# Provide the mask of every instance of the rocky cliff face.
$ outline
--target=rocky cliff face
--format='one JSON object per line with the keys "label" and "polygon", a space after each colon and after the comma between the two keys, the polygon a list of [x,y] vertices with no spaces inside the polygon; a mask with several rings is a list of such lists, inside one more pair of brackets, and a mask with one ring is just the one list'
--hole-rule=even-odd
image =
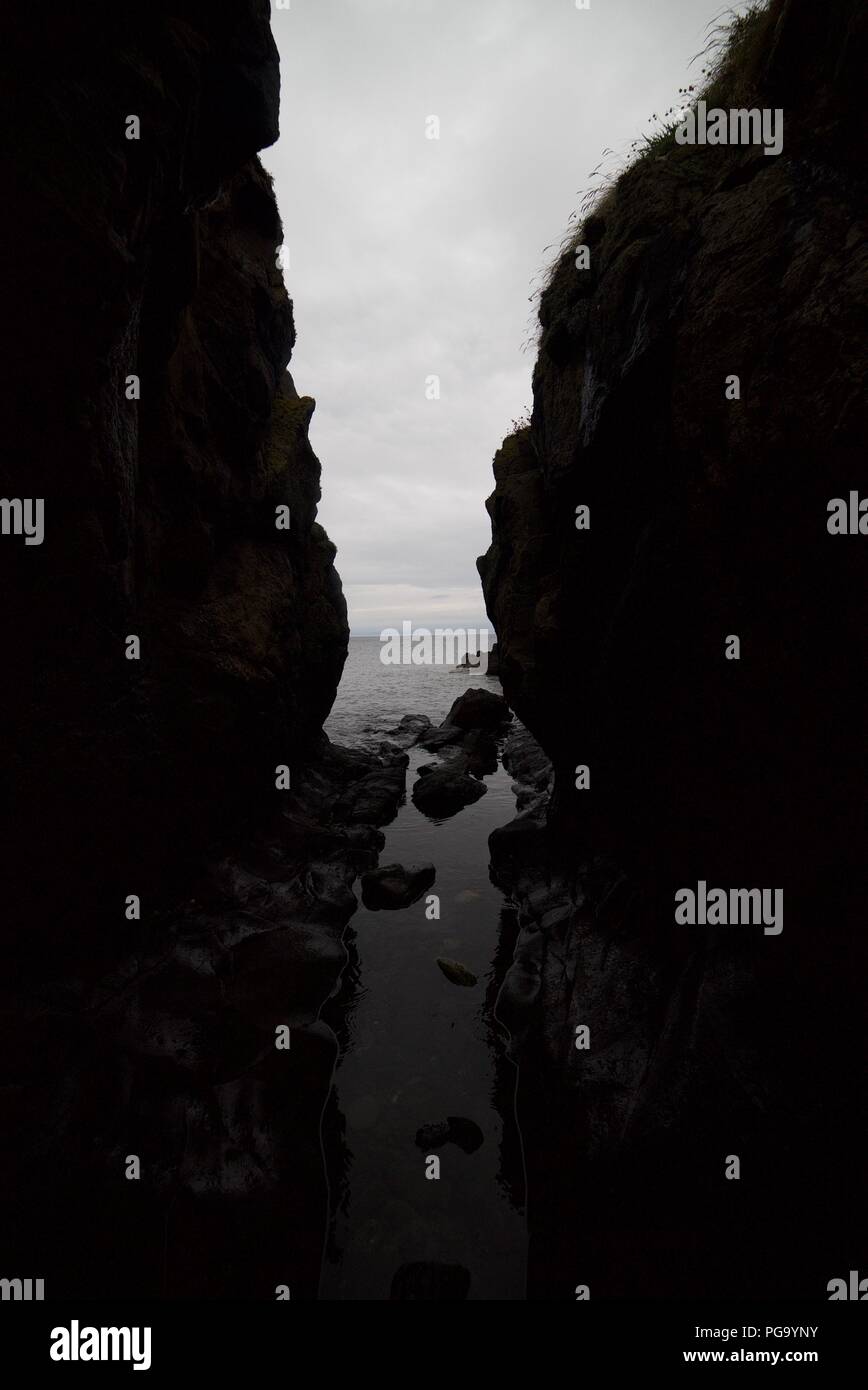
{"label": "rocky cliff face", "polygon": [[[277,763],[293,764],[316,743],[340,676],[349,634],[332,546],[316,522],[320,467],[306,436],[314,402],[298,396],[285,369],[295,342],[292,309],[275,256],[283,235],[270,181],[255,156],[278,137],[278,64],[265,0],[215,7],[192,0],[170,5],[159,2],[127,11],[102,3],[49,16],[19,7],[4,20],[8,78],[3,92],[4,182],[10,209],[3,235],[5,436],[0,488],[6,498],[44,498],[45,538],[37,547],[11,535],[0,538],[4,601],[2,690],[8,818],[4,823],[8,894],[45,887],[43,908],[54,913],[75,884],[113,896],[122,885],[183,860],[267,798]],[[277,506],[290,506],[290,531],[276,529]],[[130,634],[141,639],[141,659],[125,657]]]}
{"label": "rocky cliff face", "polygon": [[[657,857],[679,825],[678,867],[753,860],[757,836],[793,856],[795,838],[817,833],[797,811],[806,797],[833,836],[850,820],[839,778],[855,784],[854,748],[864,677],[864,553],[859,540],[829,537],[826,503],[865,482],[865,187],[859,152],[865,127],[855,90],[865,46],[865,17],[847,2],[822,15],[797,1],[773,6],[735,78],[719,94],[720,100],[784,109],[784,154],[774,159],[751,147],[670,147],[633,165],[582,230],[591,268],[580,271],[567,251],[542,297],[532,425],[507,441],[495,461],[492,548],[480,563],[490,613],[497,628],[505,692],[555,762],[562,800],[573,804],[571,769],[594,753],[594,803],[617,836]],[[741,637],[741,664],[724,659],[727,635]],[[741,400],[724,398],[729,375],[740,376]],[[575,529],[578,505],[590,507],[590,530]],[[657,835],[653,819],[662,806],[667,818]]]}
{"label": "rocky cliff face", "polygon": [[[406,755],[344,754],[321,736],[346,657],[347,618],[331,544],[316,520],[320,469],[307,437],[314,401],[298,395],[286,370],[295,339],[292,310],[275,256],[283,236],[272,187],[255,154],[277,138],[278,67],[266,0],[119,7],[99,1],[52,14],[19,5],[4,12],[3,169],[4,434],[0,486],[5,499],[44,499],[44,540],[0,535],[4,811],[0,831],[6,969],[0,996],[2,1127],[16,1139],[0,1152],[4,1261],[45,1273],[48,1295],[271,1298],[285,1284],[296,1298],[315,1298],[329,1206],[319,1127],[335,1061],[335,1037],[317,1018],[346,961],[342,933],[357,904],[351,885],[383,844],[373,825],[390,819],[404,790]],[[292,768],[292,788],[271,805],[277,764]],[[140,916],[124,911],[128,893],[140,897]],[[127,660],[129,637],[139,638],[140,659]],[[290,530],[276,527],[280,507],[289,507]],[[142,1165],[130,1182],[129,1154]]]}
{"label": "rocky cliff face", "polygon": [[[535,1291],[569,1298],[577,1242],[600,1293],[725,1292],[730,1280],[824,1296],[828,1260],[843,1258],[843,1213],[859,1206],[842,1154],[858,1100],[853,972],[864,973],[860,916],[866,819],[865,621],[868,538],[828,533],[828,500],[868,493],[865,324],[868,313],[864,105],[857,95],[868,44],[865,10],[848,0],[818,8],[803,0],[778,0],[740,26],[706,96],[709,106],[782,109],[784,150],[775,158],[752,146],[687,146],[666,138],[631,167],[584,223],[576,242],[589,250],[589,269],[569,246],[542,296],[532,424],[506,440],[495,461],[491,548],[479,563],[506,696],[553,762],[555,785],[544,822],[530,815],[494,842],[495,864],[522,904],[525,931],[504,1005],[525,1027],[524,1126],[536,1224]],[[787,917],[782,937],[673,926],[673,892],[702,878],[714,885],[782,887]],[[786,1203],[813,1181],[825,1230],[786,1235]],[[722,1180],[724,1155],[749,1152],[756,1181],[750,1192]],[[721,1253],[728,1227],[758,1259],[738,1276]],[[595,1039],[587,1056],[574,1048],[575,1028],[589,1022]],[[757,1222],[778,1253],[758,1257]],[[575,789],[577,765],[590,767],[590,791]],[[729,637],[740,637],[740,660],[725,657]],[[589,529],[576,529],[578,507],[589,507]],[[822,1079],[842,1078],[834,1100]]]}

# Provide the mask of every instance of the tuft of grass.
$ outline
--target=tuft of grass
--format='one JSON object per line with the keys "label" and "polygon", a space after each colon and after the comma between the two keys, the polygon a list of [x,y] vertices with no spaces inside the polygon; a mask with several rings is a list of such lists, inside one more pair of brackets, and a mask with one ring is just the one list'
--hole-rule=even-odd
{"label": "tuft of grass", "polygon": [[703,73],[705,82],[699,94],[710,105],[743,105],[756,95],[759,71],[766,49],[766,42],[774,17],[771,0],[751,0],[746,9],[739,13],[733,9],[725,10],[709,27],[709,36],[705,47],[693,61],[704,60]]}

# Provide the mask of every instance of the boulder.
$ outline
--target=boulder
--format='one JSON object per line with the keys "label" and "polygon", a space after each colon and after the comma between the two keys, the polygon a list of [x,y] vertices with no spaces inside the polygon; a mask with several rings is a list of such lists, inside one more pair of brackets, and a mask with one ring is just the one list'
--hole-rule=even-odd
{"label": "boulder", "polygon": [[467,774],[463,760],[455,760],[433,770],[427,770],[415,783],[412,792],[412,800],[419,810],[432,817],[445,818],[455,814],[465,806],[473,803],[486,793],[487,788],[484,783]]}
{"label": "boulder", "polygon": [[477,730],[498,731],[512,720],[513,716],[506,699],[482,688],[469,688],[453,704],[441,728],[453,726],[466,730]]}
{"label": "boulder", "polygon": [[425,863],[420,865],[407,867],[397,864],[388,865],[366,872],[361,879],[363,905],[372,910],[397,910],[405,908],[417,901],[435,880],[436,872],[433,864]]}

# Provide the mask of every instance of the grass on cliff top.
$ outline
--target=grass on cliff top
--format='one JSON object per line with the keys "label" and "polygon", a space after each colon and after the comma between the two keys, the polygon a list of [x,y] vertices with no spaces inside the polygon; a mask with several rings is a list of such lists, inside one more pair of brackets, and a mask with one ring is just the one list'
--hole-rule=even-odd
{"label": "grass on cliff top", "polygon": [[779,0],[752,0],[743,12],[724,11],[709,27],[707,45],[692,61],[703,60],[702,83],[680,88],[676,101],[661,117],[655,113],[648,119],[653,129],[632,142],[627,162],[604,174],[600,173],[602,163],[589,177],[602,179],[584,191],[579,209],[570,219],[578,218],[559,243],[556,255],[543,271],[540,284],[532,298],[536,306],[534,339],[538,344],[539,330],[538,313],[540,300],[552,284],[562,264],[573,261],[576,247],[584,243],[586,227],[590,219],[604,218],[616,203],[619,186],[626,175],[648,160],[663,157],[671,150],[681,150],[675,140],[675,133],[687,110],[703,99],[710,106],[741,106],[753,104],[760,70],[767,47],[768,38],[780,8]]}

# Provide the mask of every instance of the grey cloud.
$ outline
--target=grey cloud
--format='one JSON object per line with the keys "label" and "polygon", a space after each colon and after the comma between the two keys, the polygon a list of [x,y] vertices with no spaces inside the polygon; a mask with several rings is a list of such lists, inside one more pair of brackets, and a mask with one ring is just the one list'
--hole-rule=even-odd
{"label": "grey cloud", "polygon": [[[322,520],[336,544],[354,628],[485,620],[474,562],[490,541],[484,499],[492,489],[491,459],[504,434],[530,403],[533,353],[527,350],[534,282],[560,239],[606,146],[625,153],[652,113],[672,104],[678,87],[697,75],[688,67],[721,0],[593,0],[589,12],[563,0],[294,0],[290,10],[272,13],[282,64],[281,140],[263,158],[275,179],[290,257],[286,280],[295,302],[298,342],[291,368],[298,389],[318,399],[310,436],[323,464]],[[425,140],[425,118],[435,113],[441,119],[441,140]],[[425,400],[425,378],[441,377],[441,400]]]}

